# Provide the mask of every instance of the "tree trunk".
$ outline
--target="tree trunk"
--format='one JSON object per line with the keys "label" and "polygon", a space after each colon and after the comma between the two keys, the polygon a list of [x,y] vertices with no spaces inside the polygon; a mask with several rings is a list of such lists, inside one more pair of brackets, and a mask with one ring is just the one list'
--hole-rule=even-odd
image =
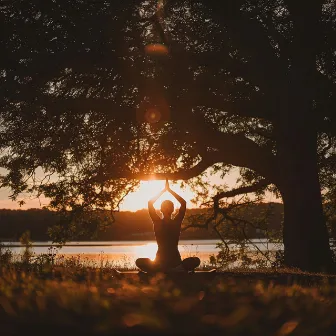
{"label": "tree trunk", "polygon": [[285,262],[287,266],[300,268],[302,270],[316,272],[333,272],[333,264],[325,218],[323,213],[321,192],[318,174],[317,157],[317,140],[313,127],[309,127],[310,122],[306,122],[300,123],[295,128],[295,121],[290,125],[279,143],[279,150],[278,155],[280,171],[280,183],[279,188],[283,197],[284,207],[284,234]]}
{"label": "tree trunk", "polygon": [[290,9],[293,21],[293,42],[290,47],[291,61],[291,66],[280,85],[279,90],[275,90],[278,111],[275,124],[275,128],[277,136],[277,151],[279,187],[284,203],[284,234],[285,262],[288,266],[297,267],[306,271],[321,272],[331,272],[334,268],[329,242],[329,238],[322,206],[321,190],[318,172],[317,139],[316,116],[317,112],[314,108],[314,102],[317,90],[316,83],[316,56],[319,50],[319,25],[322,9],[321,2],[315,1],[307,2],[307,6],[302,7],[303,2],[288,1],[287,4]]}
{"label": "tree trunk", "polygon": [[286,1],[293,20],[293,41],[290,48],[291,60],[291,66],[281,88],[282,95],[277,94],[279,111],[275,128],[277,132],[277,153],[279,172],[279,187],[284,201],[284,232],[285,262],[288,266],[297,267],[306,271],[321,272],[333,272],[334,268],[325,218],[323,213],[321,192],[318,173],[316,114],[314,107],[314,101],[317,90],[316,85],[316,56],[319,51],[320,39],[319,35],[320,21],[322,10],[321,2],[317,1],[306,2],[300,1]]}
{"label": "tree trunk", "polygon": [[[321,197],[317,193],[316,183],[311,181],[308,183],[298,183],[292,186],[288,186],[283,190],[284,208],[284,231],[285,263],[287,266],[300,268],[302,270],[316,272],[330,272],[333,268],[332,257],[329,245],[329,239],[321,205]],[[304,172],[305,177],[311,173]]]}

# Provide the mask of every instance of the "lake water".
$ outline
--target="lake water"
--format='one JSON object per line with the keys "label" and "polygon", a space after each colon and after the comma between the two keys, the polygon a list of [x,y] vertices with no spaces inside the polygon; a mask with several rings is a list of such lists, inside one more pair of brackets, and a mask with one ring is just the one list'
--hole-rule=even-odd
{"label": "lake water", "polygon": [[[134,264],[135,259],[143,257],[154,259],[157,249],[157,245],[155,241],[126,241],[110,242],[70,242],[57,251],[58,257],[70,257],[79,255],[86,263],[99,264],[106,261],[122,265],[126,264],[129,266]],[[179,243],[179,248],[182,258],[193,256],[199,257],[202,263],[208,262],[209,256],[218,252],[216,245],[219,241],[217,240],[181,240]],[[32,247],[33,251],[36,255],[48,253],[52,242],[34,242]],[[24,250],[20,243],[14,242],[4,242],[3,245],[7,246],[17,255],[21,254]],[[259,249],[264,250],[267,248],[267,240],[259,239],[253,241]],[[274,244],[268,244],[268,249],[278,249]],[[251,245],[251,250],[256,249]]]}

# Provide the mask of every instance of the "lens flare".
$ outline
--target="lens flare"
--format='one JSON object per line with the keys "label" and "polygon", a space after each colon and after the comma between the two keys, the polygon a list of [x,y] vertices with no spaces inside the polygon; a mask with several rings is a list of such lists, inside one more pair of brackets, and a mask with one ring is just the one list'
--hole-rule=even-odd
{"label": "lens flare", "polygon": [[154,108],[151,108],[147,110],[145,114],[145,120],[149,123],[156,123],[160,121],[161,119],[161,115],[160,111]]}
{"label": "lens flare", "polygon": [[169,51],[167,47],[168,46],[166,46],[162,44],[156,43],[158,44],[150,44],[145,46],[145,50],[146,54],[153,56],[163,56],[168,55]]}

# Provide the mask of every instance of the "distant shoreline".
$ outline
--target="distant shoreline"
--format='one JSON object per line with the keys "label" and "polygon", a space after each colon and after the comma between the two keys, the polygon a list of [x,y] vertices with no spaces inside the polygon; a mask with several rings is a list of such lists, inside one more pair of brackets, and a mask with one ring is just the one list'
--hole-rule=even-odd
{"label": "distant shoreline", "polygon": [[[106,242],[105,240],[101,242],[97,241],[70,242],[60,246],[73,247],[86,247],[109,246],[125,246],[136,243],[155,243],[155,240],[151,239],[152,240],[118,240]],[[197,245],[211,242],[215,244],[221,242],[220,239],[184,239],[179,241],[179,245],[183,245],[183,243],[190,244],[189,242],[195,242],[190,245]],[[52,246],[56,247],[61,244],[53,243],[50,241],[43,242],[39,241],[37,242],[32,242],[32,247],[43,247]],[[26,246],[17,242],[13,242],[5,241],[7,242],[0,241],[3,247],[4,248],[8,247],[9,248],[24,247]],[[251,241],[255,240],[256,241],[262,243],[267,239],[259,238],[261,239],[251,239]]]}
{"label": "distant shoreline", "polygon": [[[103,246],[107,246],[116,245],[116,243],[120,243],[120,246],[125,245],[129,245],[129,243],[146,242],[155,242],[155,240],[151,239],[148,240],[144,239],[142,240],[117,240],[106,242],[93,241],[73,242],[66,243],[62,246],[76,247],[80,247]],[[37,242],[32,242],[32,247],[57,246],[61,244],[53,243],[50,241],[39,241]],[[26,246],[18,242],[14,242],[10,245],[11,241],[1,241],[0,239],[0,244],[3,244],[3,247],[24,247]],[[220,239],[184,239],[179,241],[180,243],[192,241],[213,241],[220,242]]]}

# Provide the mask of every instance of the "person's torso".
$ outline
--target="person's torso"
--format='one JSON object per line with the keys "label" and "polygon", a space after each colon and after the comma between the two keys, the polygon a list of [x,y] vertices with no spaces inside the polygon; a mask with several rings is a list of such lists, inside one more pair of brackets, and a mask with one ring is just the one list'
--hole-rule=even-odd
{"label": "person's torso", "polygon": [[178,244],[180,233],[180,225],[174,219],[167,221],[162,220],[154,222],[154,229],[157,242],[158,246],[158,250],[156,256],[156,260],[162,264],[166,265],[168,267],[172,267],[176,266],[181,262],[181,258],[180,254],[178,250]]}

